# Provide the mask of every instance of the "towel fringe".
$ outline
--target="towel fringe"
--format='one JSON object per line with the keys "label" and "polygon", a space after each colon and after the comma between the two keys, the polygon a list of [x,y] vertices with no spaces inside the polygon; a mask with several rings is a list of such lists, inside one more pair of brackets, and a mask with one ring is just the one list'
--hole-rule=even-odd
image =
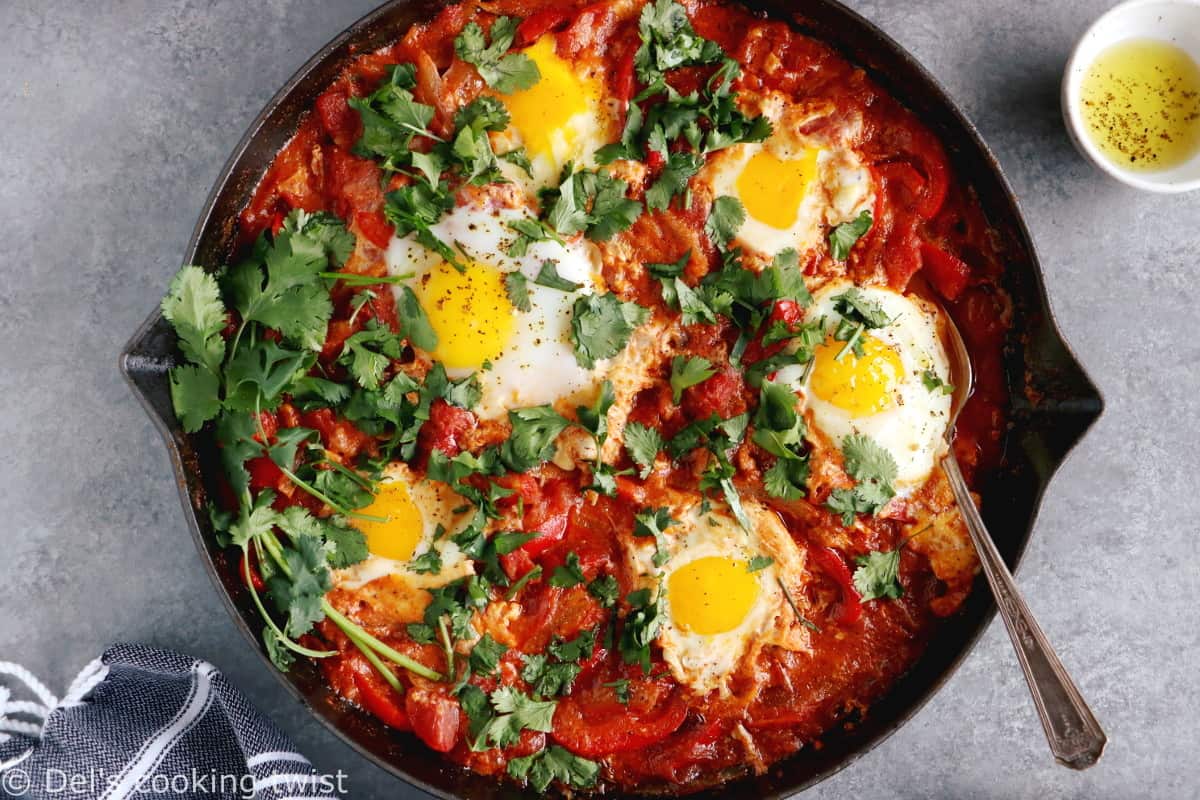
{"label": "towel fringe", "polygon": [[[9,741],[14,734],[36,739],[40,738],[49,715],[57,708],[67,708],[81,705],[83,698],[107,677],[108,669],[101,659],[96,659],[85,667],[74,680],[62,700],[56,697],[41,680],[25,667],[12,662],[0,661],[0,676],[8,676],[23,684],[40,702],[12,700],[12,690],[6,686],[0,686],[0,744]],[[14,760],[0,764],[0,771],[10,768],[27,757],[27,753]],[[13,716],[20,716],[28,719],[17,719]]]}

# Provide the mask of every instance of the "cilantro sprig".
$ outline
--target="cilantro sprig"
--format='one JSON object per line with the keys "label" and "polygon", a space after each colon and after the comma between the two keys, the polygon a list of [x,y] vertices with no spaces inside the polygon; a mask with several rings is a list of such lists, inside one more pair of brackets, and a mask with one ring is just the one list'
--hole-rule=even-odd
{"label": "cilantro sprig", "polygon": [[519,53],[508,53],[514,39],[519,20],[504,15],[496,19],[486,35],[476,22],[469,22],[454,42],[455,51],[462,60],[474,65],[489,86],[504,94],[508,94],[532,87],[541,77],[536,63],[526,55]]}
{"label": "cilantro sprig", "polygon": [[876,514],[896,495],[893,485],[898,473],[898,467],[892,455],[870,438],[860,434],[852,434],[842,440],[845,471],[858,483],[851,489],[840,488],[833,491],[825,504],[829,510],[841,515],[843,524],[850,527],[858,513]]}

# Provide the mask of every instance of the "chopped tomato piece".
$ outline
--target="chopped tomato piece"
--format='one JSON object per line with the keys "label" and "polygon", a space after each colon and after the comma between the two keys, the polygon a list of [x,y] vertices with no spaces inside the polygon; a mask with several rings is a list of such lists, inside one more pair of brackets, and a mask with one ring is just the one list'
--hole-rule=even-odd
{"label": "chopped tomato piece", "polygon": [[524,47],[532,44],[549,31],[557,30],[563,27],[571,17],[565,9],[551,7],[535,12],[521,22],[516,31],[515,38],[516,47]]}
{"label": "chopped tomato piece", "polygon": [[356,653],[346,655],[346,662],[353,674],[359,704],[367,711],[391,727],[401,730],[411,730],[412,726],[405,709],[407,700],[394,690],[365,658]]}
{"label": "chopped tomato piece", "polygon": [[416,688],[410,688],[405,697],[405,709],[415,734],[432,749],[438,752],[449,752],[454,746],[457,740],[461,719],[461,709],[457,701],[442,693]]}
{"label": "chopped tomato piece", "polygon": [[686,414],[693,420],[707,419],[714,413],[723,419],[731,418],[746,411],[745,384],[743,376],[730,365],[698,384],[685,389],[682,396],[682,405]]}
{"label": "chopped tomato piece", "polygon": [[438,450],[450,457],[458,455],[462,448],[459,439],[465,434],[475,428],[477,420],[472,412],[451,405],[442,399],[438,399],[430,406],[430,416],[419,432],[419,445],[425,453]]}
{"label": "chopped tomato piece", "polygon": [[629,677],[629,704],[619,704],[613,689],[597,678],[590,687],[577,692],[560,701],[554,717],[552,737],[575,754],[591,758],[643,748],[663,740],[679,729],[687,715],[687,702],[681,690],[667,677],[646,678],[641,676],[639,667],[633,677]]}
{"label": "chopped tomato piece", "polygon": [[538,533],[537,537],[525,543],[521,549],[534,558],[562,539],[566,531],[572,507],[576,504],[577,491],[571,481],[552,479],[543,485],[537,502],[526,504],[523,522],[524,531]]}
{"label": "chopped tomato piece", "polygon": [[259,491],[266,489],[276,490],[284,476],[279,467],[266,455],[248,460],[245,465],[250,475],[249,485],[252,490]]}
{"label": "chopped tomato piece", "polygon": [[928,242],[921,242],[920,251],[925,273],[931,285],[946,299],[952,301],[956,300],[967,286],[971,276],[971,268],[959,258],[935,245]]}
{"label": "chopped tomato piece", "polygon": [[353,220],[354,226],[369,241],[381,249],[387,249],[394,233],[394,228],[381,212],[375,211],[359,211],[354,214]]}
{"label": "chopped tomato piece", "polygon": [[333,141],[341,148],[350,149],[361,135],[362,123],[359,114],[348,106],[348,93],[342,89],[337,88],[327,91],[318,97],[315,103],[317,114],[323,127]]}

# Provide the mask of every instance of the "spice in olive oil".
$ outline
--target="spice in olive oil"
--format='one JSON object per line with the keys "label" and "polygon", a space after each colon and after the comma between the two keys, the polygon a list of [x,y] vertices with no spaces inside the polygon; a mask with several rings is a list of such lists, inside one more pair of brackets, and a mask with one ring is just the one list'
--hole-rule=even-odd
{"label": "spice in olive oil", "polygon": [[1113,45],[1100,53],[1088,70],[1081,84],[1082,112],[1090,138],[1106,157],[1119,166],[1136,171],[1165,170],[1184,163],[1200,150],[1200,68],[1184,51],[1166,42],[1150,39],[1130,39]]}

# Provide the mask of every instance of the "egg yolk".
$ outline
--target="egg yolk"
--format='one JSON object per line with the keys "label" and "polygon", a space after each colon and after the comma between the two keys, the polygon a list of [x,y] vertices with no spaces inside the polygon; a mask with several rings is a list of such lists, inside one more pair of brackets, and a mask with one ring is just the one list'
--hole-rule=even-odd
{"label": "egg yolk", "polygon": [[503,273],[490,265],[472,261],[465,264],[465,270],[460,272],[450,264],[443,262],[429,272],[417,288],[418,297],[438,338],[438,344],[431,355],[449,368],[479,368],[485,361],[497,358],[504,349],[513,331],[513,308],[505,290]]}
{"label": "egg yolk", "polygon": [[555,48],[555,36],[547,34],[523,51],[537,66],[541,77],[532,87],[501,98],[511,117],[511,125],[518,130],[525,148],[530,158],[542,156],[556,163],[555,140],[561,138],[561,146],[568,154],[574,148],[576,135],[567,124],[573,117],[588,110],[588,100],[596,93],[574,71],[569,63],[557,55]]}
{"label": "egg yolk", "polygon": [[699,635],[713,635],[731,631],[739,626],[758,598],[760,589],[758,575],[747,570],[747,562],[716,556],[695,559],[671,573],[668,579],[667,594],[673,619],[676,625]]}
{"label": "egg yolk", "polygon": [[407,561],[411,559],[423,535],[423,517],[412,499],[406,483],[400,481],[390,481],[381,484],[373,502],[360,512],[365,515],[385,518],[386,523],[363,519],[355,519],[353,523],[364,535],[367,541],[368,550],[374,555],[398,561]]}
{"label": "egg yolk", "polygon": [[852,348],[848,348],[839,360],[838,355],[846,346],[846,342],[838,341],[831,336],[815,348],[815,360],[812,373],[811,388],[818,397],[857,418],[872,415],[891,407],[895,401],[894,392],[901,382],[903,373],[902,360],[894,349],[876,338],[862,333],[861,340],[863,355],[858,357]]}
{"label": "egg yolk", "polygon": [[809,185],[817,176],[817,162],[819,151],[815,149],[807,149],[799,159],[782,160],[764,148],[750,158],[744,166],[737,180],[737,191],[748,214],[762,223],[777,229],[788,229],[796,222],[800,207]]}

